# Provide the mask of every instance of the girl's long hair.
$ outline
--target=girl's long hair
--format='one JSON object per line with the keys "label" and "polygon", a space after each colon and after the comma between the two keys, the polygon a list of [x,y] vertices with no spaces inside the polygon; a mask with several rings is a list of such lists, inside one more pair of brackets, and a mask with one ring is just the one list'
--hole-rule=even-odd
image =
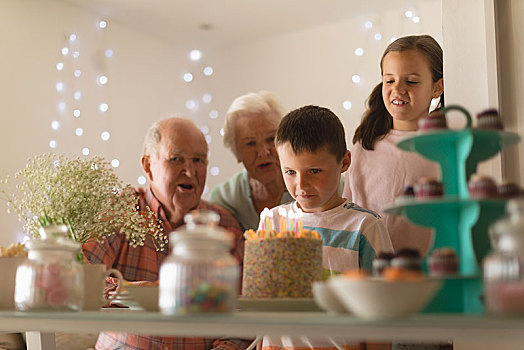
{"label": "girl's long hair", "polygon": [[[381,81],[372,91],[367,100],[367,109],[363,116],[361,124],[356,128],[352,143],[360,142],[365,150],[373,150],[375,142],[381,139],[387,135],[393,127],[393,119],[387,110],[384,103],[382,95],[382,88],[383,84]],[[429,63],[433,82],[443,78],[443,53],[441,48],[437,41],[432,37],[428,35],[402,37],[396,40],[389,45],[384,52],[380,61],[381,73],[382,75],[382,66],[384,58],[388,53],[393,51],[398,52],[409,50],[416,50],[425,56]],[[444,93],[442,93],[436,109],[441,109],[444,105]]]}

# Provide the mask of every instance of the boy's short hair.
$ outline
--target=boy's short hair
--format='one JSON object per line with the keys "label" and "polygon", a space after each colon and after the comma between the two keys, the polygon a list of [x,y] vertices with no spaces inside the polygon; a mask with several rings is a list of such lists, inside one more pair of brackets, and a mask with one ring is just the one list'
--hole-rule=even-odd
{"label": "boy's short hair", "polygon": [[277,147],[287,142],[289,142],[295,154],[301,153],[304,151],[314,152],[325,146],[328,152],[336,157],[337,161],[341,161],[347,149],[344,128],[339,118],[330,109],[313,105],[307,105],[289,112],[281,121],[276,134],[275,143]]}

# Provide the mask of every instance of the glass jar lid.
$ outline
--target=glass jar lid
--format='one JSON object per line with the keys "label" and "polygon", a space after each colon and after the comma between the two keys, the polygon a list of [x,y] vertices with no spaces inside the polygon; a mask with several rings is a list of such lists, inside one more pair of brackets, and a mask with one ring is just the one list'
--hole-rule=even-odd
{"label": "glass jar lid", "polygon": [[72,240],[68,238],[69,230],[66,224],[60,224],[58,225],[49,225],[44,227],[40,227],[39,231],[40,237],[27,241],[26,244],[27,249],[32,250],[60,250],[75,251],[80,248],[81,244]]}
{"label": "glass jar lid", "polygon": [[499,220],[491,227],[490,231],[494,247],[497,250],[508,252],[524,253],[524,198],[515,199],[509,200],[506,206],[506,212],[509,214],[504,218]]}

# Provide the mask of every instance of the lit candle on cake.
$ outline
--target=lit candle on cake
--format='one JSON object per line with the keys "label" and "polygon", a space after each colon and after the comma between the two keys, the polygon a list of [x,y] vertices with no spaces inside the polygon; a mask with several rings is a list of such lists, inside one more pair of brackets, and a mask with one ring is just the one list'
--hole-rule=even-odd
{"label": "lit candle on cake", "polygon": [[297,231],[298,231],[297,235],[299,235],[301,234],[303,229],[302,226],[303,225],[302,223],[303,211],[300,209],[298,209],[296,213],[298,223],[298,227]]}
{"label": "lit candle on cake", "polygon": [[273,212],[268,209],[267,216],[266,215],[268,222],[268,228],[267,226],[268,231],[272,231],[273,229]]}
{"label": "lit candle on cake", "polygon": [[269,210],[266,206],[266,208],[264,208],[260,215],[261,227],[262,230],[265,231],[267,230],[269,226],[268,223],[268,214]]}
{"label": "lit candle on cake", "polygon": [[294,211],[291,209],[290,209],[287,214],[288,220],[289,229],[287,230],[292,232],[294,231],[295,215]]}
{"label": "lit candle on cake", "polygon": [[299,237],[300,232],[299,225],[299,217],[298,212],[295,212],[294,217],[295,215],[294,227],[295,237]]}
{"label": "lit candle on cake", "polygon": [[280,218],[280,232],[283,233],[286,231],[286,217],[287,213],[285,208],[281,207],[278,210]]}

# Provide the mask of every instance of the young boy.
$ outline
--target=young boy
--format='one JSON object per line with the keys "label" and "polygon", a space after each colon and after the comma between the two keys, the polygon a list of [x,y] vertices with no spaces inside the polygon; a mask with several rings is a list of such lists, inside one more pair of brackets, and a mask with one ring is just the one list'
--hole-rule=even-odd
{"label": "young boy", "polygon": [[[370,271],[372,266],[372,261],[379,252],[393,252],[392,244],[382,219],[375,213],[359,206],[341,197],[339,193],[339,181],[341,174],[347,170],[350,164],[350,153],[346,147],[344,128],[338,117],[329,109],[310,105],[291,111],[282,119],[277,132],[275,142],[280,161],[285,184],[295,202],[271,209],[274,222],[279,222],[279,208],[283,207],[288,211],[301,209],[303,213],[303,228],[314,229],[320,233],[323,243],[323,269],[334,272],[342,272],[348,269],[359,268]],[[283,337],[264,337],[263,349],[316,348],[334,348],[330,340]],[[347,349],[358,349],[358,345],[342,341],[342,345]]]}
{"label": "young boy", "polygon": [[282,207],[296,211],[301,208],[303,215],[303,228],[314,229],[320,233],[323,243],[323,267],[331,271],[340,272],[353,268],[360,268],[371,271],[372,261],[379,252],[393,251],[392,244],[382,219],[375,213],[348,201],[339,195],[339,178],[348,168],[351,162],[350,153],[346,147],[344,128],[338,117],[329,109],[316,106],[305,106],[289,113],[283,118],[278,129],[275,141],[287,190],[296,201],[272,209],[275,222],[279,221],[278,208]]}

